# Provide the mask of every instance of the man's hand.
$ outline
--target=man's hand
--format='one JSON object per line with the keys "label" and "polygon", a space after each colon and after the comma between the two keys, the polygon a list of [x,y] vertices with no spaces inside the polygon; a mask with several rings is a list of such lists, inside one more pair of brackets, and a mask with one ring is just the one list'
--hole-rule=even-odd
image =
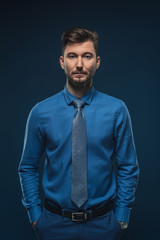
{"label": "man's hand", "polygon": [[35,229],[35,226],[37,222],[38,221],[34,221],[32,224],[32,225]]}

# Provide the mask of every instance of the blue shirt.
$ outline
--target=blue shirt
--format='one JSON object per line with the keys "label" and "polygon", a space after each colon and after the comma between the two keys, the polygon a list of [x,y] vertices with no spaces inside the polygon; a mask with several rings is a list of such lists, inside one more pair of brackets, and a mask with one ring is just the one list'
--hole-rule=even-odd
{"label": "blue shirt", "polygon": [[[116,202],[115,215],[118,221],[122,221],[129,222],[130,213],[135,197],[135,192],[138,180],[139,171],[131,124],[130,116],[126,106],[123,101],[98,91],[92,86],[90,90],[81,99],[86,102],[83,110],[86,120],[87,142],[88,176],[88,200],[82,208],[86,209],[97,204],[102,204],[107,201],[114,199],[116,196]],[[41,213],[41,201],[39,195],[39,161],[45,151],[45,160],[42,184],[45,199],[52,205],[58,205],[64,209],[77,209],[73,202],[72,204],[71,197],[72,154],[72,122],[75,112],[74,107],[71,102],[77,98],[68,91],[65,85],[63,90],[56,94],[36,104],[31,110],[27,120],[22,156],[19,166],[19,173],[23,196],[22,201],[28,212],[30,222],[36,221],[39,217]],[[115,168],[114,159],[116,159],[116,170]],[[117,176],[117,185],[116,182],[116,174]]]}

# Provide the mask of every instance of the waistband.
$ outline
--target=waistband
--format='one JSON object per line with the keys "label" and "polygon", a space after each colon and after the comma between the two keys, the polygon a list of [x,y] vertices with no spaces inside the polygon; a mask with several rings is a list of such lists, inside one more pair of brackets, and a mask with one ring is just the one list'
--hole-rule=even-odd
{"label": "waistband", "polygon": [[61,208],[56,206],[56,207],[51,205],[47,202],[45,200],[44,207],[49,211],[55,213],[68,218],[72,219],[73,222],[86,221],[92,218],[97,218],[95,217],[101,216],[107,213],[113,209],[114,200],[110,200],[112,201],[107,202],[102,206],[90,208],[86,210],[81,210],[81,209],[76,211],[68,210],[64,210]]}

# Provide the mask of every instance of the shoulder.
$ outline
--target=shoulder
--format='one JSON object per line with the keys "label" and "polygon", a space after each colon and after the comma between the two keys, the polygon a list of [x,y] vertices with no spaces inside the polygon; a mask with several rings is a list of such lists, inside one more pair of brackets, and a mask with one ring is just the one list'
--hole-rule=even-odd
{"label": "shoulder", "polygon": [[99,92],[101,91],[96,91],[96,95],[98,100],[102,106],[103,110],[107,108],[110,114],[111,112],[115,117],[117,124],[119,125],[123,123],[127,126],[126,124],[131,121],[129,112],[127,107],[124,101],[123,100],[112,96],[105,93]]}
{"label": "shoulder", "polygon": [[125,102],[121,99],[115,97],[103,92],[96,90],[95,91],[95,98],[99,100],[97,101],[100,101],[102,105],[110,106],[113,110],[114,109],[118,111],[121,111],[126,108],[126,106]]}
{"label": "shoulder", "polygon": [[40,109],[41,108],[46,107],[54,104],[59,102],[60,101],[63,94],[63,90],[59,92],[41,101],[37,103]]}
{"label": "shoulder", "polygon": [[36,116],[43,116],[43,114],[49,111],[54,108],[57,104],[58,102],[59,104],[62,99],[63,94],[63,90],[45,99],[42,99],[44,100],[38,102],[31,108],[30,113],[29,115]]}
{"label": "shoulder", "polygon": [[45,109],[48,107],[52,106],[57,103],[60,103],[58,102],[62,99],[63,91],[63,90],[47,98],[42,100],[42,101],[37,102],[33,107],[32,109],[36,111],[40,110]]}

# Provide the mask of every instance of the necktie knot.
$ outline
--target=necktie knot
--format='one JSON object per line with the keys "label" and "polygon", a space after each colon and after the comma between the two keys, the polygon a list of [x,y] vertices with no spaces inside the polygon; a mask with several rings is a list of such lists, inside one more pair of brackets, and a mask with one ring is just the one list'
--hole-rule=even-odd
{"label": "necktie knot", "polygon": [[82,108],[85,104],[85,102],[84,101],[80,99],[77,99],[73,101],[73,104],[75,108]]}

